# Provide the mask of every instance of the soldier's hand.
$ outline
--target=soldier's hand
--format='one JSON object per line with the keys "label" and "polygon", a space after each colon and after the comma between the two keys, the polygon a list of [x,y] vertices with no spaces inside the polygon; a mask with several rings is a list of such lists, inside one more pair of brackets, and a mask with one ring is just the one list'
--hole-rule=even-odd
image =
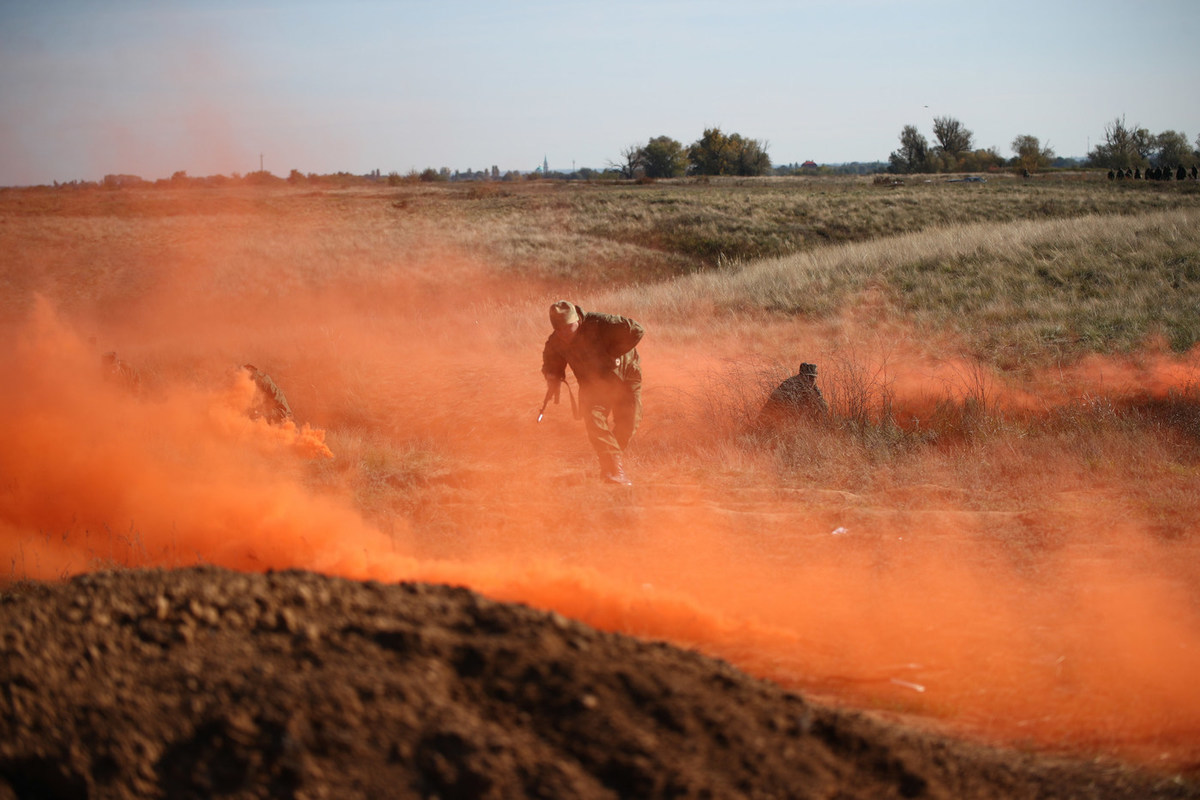
{"label": "soldier's hand", "polygon": [[559,401],[562,381],[556,377],[548,375],[546,376],[547,390],[547,397],[552,397],[556,405]]}

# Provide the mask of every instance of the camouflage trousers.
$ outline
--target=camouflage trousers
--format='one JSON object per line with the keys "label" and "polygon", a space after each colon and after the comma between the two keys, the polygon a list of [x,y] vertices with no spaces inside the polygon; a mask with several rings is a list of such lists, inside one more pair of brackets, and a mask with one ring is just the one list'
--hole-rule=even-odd
{"label": "camouflage trousers", "polygon": [[580,385],[580,412],[590,441],[600,459],[620,454],[627,447],[642,418],[641,382],[618,381],[609,383]]}

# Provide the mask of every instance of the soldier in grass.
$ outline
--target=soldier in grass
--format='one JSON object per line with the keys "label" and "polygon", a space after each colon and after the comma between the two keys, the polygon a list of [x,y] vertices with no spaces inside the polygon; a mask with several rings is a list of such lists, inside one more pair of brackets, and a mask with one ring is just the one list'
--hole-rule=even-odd
{"label": "soldier in grass", "polygon": [[280,424],[294,417],[284,394],[269,376],[252,364],[245,364],[240,368],[246,372],[256,387],[256,392],[254,402],[247,412],[251,419],[263,419],[272,424]]}
{"label": "soldier in grass", "polygon": [[642,376],[636,346],[644,336],[644,328],[637,322],[622,316],[585,311],[569,301],[559,300],[550,307],[549,316],[553,331],[544,344],[542,371],[547,383],[547,398],[557,397],[566,375],[566,366],[570,366],[579,384],[580,410],[588,437],[599,459],[602,478],[607,482],[629,486],[631,482],[624,472],[622,457],[639,424],[642,414],[641,391]]}
{"label": "soldier in grass", "polygon": [[771,427],[801,419],[817,420],[827,418],[829,412],[828,407],[819,388],[816,384],[817,365],[806,362],[800,365],[799,372],[783,381],[771,394],[761,410],[757,421],[759,426]]}

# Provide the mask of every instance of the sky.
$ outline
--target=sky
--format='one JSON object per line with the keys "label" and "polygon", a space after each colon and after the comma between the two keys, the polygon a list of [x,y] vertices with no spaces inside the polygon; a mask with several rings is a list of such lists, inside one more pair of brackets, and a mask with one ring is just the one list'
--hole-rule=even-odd
{"label": "sky", "polygon": [[0,0],[0,187],[101,179],[108,174],[134,174],[153,181],[181,170],[192,176],[268,171],[274,174],[467,169],[533,170],[546,161],[552,171],[620,163],[621,151],[664,135],[690,145],[710,126],[764,142],[773,163],[886,161],[905,125],[914,125],[933,142],[933,118],[951,116],[974,133],[974,144],[1010,157],[1013,138],[1031,134],[1062,156],[1084,156],[1116,118],[1156,133],[1174,129],[1194,143],[1200,131],[1200,105],[1193,97],[1200,73],[1200,3],[1195,0],[946,2],[942,0],[739,0],[603,0],[468,0],[311,2],[300,0]]}

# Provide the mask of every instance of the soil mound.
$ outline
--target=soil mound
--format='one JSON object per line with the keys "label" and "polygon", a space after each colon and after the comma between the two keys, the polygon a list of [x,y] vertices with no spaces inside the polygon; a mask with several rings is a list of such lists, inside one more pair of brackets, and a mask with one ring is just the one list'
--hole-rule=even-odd
{"label": "soil mound", "polygon": [[97,572],[60,583],[15,583],[0,595],[0,798],[422,797],[427,798],[1067,798],[1200,797],[1197,784],[1115,763],[1098,764],[994,749],[941,736],[878,715],[825,707],[699,654],[595,630],[557,615],[491,601],[469,590],[435,585],[359,582],[298,571],[252,574],[207,568]]}

